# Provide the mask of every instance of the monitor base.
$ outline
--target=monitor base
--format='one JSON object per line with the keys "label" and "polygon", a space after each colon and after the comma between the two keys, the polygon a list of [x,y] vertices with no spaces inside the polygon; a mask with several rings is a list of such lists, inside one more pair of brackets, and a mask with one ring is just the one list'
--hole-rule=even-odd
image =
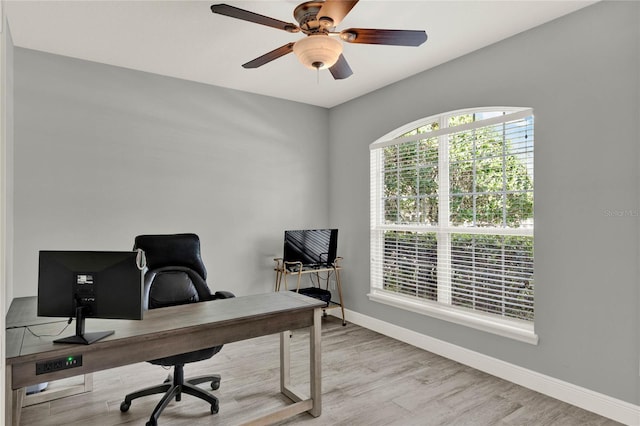
{"label": "monitor base", "polygon": [[54,339],[54,343],[77,344],[83,344],[87,345],[95,342],[103,338],[114,334],[113,329],[108,331],[98,332],[85,333],[80,335],[75,335],[55,340]]}

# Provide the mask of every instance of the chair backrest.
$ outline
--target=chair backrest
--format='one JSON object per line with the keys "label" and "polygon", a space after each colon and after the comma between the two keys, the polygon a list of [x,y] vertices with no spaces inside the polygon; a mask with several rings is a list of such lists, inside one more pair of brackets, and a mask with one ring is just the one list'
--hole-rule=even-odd
{"label": "chair backrest", "polygon": [[205,281],[207,273],[200,252],[200,240],[196,234],[169,234],[165,235],[140,235],[135,238],[134,250],[141,249],[145,252],[147,270],[145,274],[144,292],[144,309],[151,309],[189,303],[194,303],[211,298],[211,292]]}

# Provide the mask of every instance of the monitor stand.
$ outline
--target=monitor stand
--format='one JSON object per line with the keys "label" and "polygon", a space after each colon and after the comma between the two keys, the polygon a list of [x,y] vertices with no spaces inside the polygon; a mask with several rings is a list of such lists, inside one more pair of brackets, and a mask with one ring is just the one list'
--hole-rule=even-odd
{"label": "monitor stand", "polygon": [[115,334],[113,330],[98,332],[84,333],[85,325],[85,319],[83,312],[84,307],[76,307],[76,335],[54,340],[54,343],[77,344],[83,344],[88,345],[110,335]]}

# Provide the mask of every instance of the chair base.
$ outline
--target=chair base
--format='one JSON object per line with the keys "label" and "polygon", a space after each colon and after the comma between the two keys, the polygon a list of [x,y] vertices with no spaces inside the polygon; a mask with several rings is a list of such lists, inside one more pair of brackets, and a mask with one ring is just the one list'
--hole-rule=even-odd
{"label": "chair base", "polygon": [[199,398],[209,403],[211,414],[216,414],[219,410],[219,402],[217,398],[206,391],[195,385],[211,381],[212,390],[218,389],[220,385],[220,375],[200,376],[184,380],[184,365],[176,365],[174,368],[174,377],[167,380],[163,384],[142,389],[127,395],[119,408],[123,412],[128,411],[132,400],[142,397],[157,394],[164,394],[162,398],[155,407],[146,426],[156,426],[160,415],[172,400],[180,401],[183,393]]}

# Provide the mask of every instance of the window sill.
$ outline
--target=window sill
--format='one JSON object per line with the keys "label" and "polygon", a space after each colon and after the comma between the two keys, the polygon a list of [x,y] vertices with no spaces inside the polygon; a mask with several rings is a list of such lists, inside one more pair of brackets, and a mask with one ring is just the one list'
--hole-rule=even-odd
{"label": "window sill", "polygon": [[373,289],[368,295],[370,300],[425,315],[501,336],[534,345],[538,344],[538,336],[534,333],[534,324],[523,321],[495,318],[491,315],[469,311],[428,301],[423,301],[377,289]]}

